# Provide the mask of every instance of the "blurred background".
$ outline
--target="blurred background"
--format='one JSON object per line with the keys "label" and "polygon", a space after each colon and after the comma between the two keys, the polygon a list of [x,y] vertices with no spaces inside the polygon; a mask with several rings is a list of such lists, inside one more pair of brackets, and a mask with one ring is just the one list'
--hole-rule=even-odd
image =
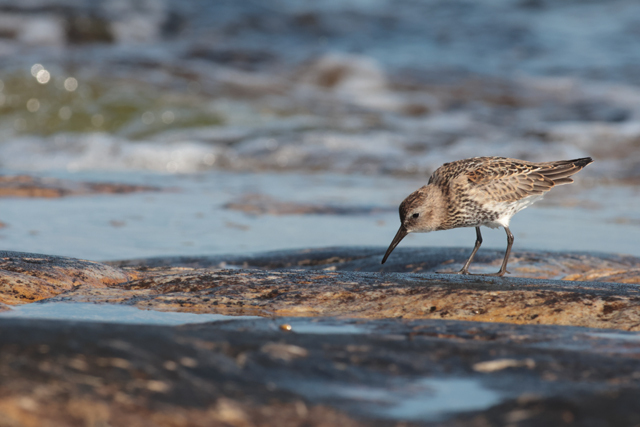
{"label": "blurred background", "polygon": [[[2,248],[100,260],[169,255],[200,255],[343,245],[380,245],[382,254],[398,228],[397,204],[426,181],[433,170],[445,162],[474,156],[493,155],[540,161],[592,156],[596,162],[576,176],[576,184],[561,187],[514,218],[515,249],[586,250],[640,255],[640,53],[640,3],[629,0],[495,0],[480,2],[457,0],[240,0],[0,0],[0,238]],[[476,236],[472,228],[410,236],[401,245],[472,246]],[[503,231],[486,232],[485,246],[504,248]]]}

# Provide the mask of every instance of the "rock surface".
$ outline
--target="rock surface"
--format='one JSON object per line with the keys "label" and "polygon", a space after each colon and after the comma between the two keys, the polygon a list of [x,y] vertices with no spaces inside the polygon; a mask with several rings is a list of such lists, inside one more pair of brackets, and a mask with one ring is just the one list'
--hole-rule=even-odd
{"label": "rock surface", "polygon": [[17,304],[36,301],[54,296],[80,285],[85,285],[92,288],[102,288],[140,277],[134,272],[115,268],[101,263],[70,258],[14,252],[0,251],[0,303],[11,304]]}
{"label": "rock surface", "polygon": [[[429,271],[462,262],[464,250],[409,249],[383,268],[378,264],[382,248],[334,248],[237,256],[164,258],[100,263],[61,257],[11,252],[0,252],[0,310],[9,310],[0,321],[0,426],[88,426],[111,425],[146,426],[358,426],[627,425],[640,424],[640,335],[634,331],[640,330],[640,296],[635,283],[588,282],[520,277],[495,278],[434,274]],[[49,303],[74,302],[116,303],[157,310],[262,316],[175,327],[11,318],[11,306],[41,299]],[[631,257],[585,254],[515,253],[515,259],[531,261],[527,274],[573,277],[608,269],[616,273],[597,277],[632,279],[639,261]],[[501,253],[483,250],[477,268],[493,268]]]}
{"label": "rock surface", "polygon": [[[267,252],[251,255],[236,255],[189,257],[165,257],[111,262],[114,266],[140,268],[144,269],[162,267],[219,268],[255,268],[269,270],[294,269],[335,271],[376,272],[431,273],[449,271],[458,271],[469,256],[471,248],[396,248],[393,254],[384,265],[379,264],[386,248],[364,247],[336,247],[326,248]],[[510,274],[503,279],[514,277],[611,282],[626,283],[640,283],[640,258],[624,255],[584,252],[516,251],[511,254],[509,265]],[[475,257],[470,269],[471,273],[491,273],[498,270],[504,255],[502,251],[481,249]]]}
{"label": "rock surface", "polygon": [[334,316],[364,318],[451,319],[488,322],[504,322],[522,324],[555,324],[640,331],[640,289],[635,285],[613,284],[598,282],[570,282],[554,280],[475,278],[435,275],[322,272],[232,270],[211,271],[207,270],[194,270],[190,272],[145,278],[105,289],[82,285],[51,300],[63,302],[94,302],[131,304],[146,309],[239,315],[280,316]]}
{"label": "rock surface", "polygon": [[[333,426],[442,425],[467,426],[494,425],[633,425],[640,421],[640,367],[638,335],[581,328],[422,320],[345,321],[325,319],[282,318],[278,319],[242,320],[176,327],[116,325],[11,319],[0,322],[0,417],[6,425],[96,426],[101,425],[160,426]],[[283,331],[282,324],[290,324],[291,332]]]}
{"label": "rock surface", "polygon": [[[525,324],[555,324],[640,331],[640,288],[633,283],[637,275],[638,259],[631,257],[570,254],[516,253],[514,259],[532,261],[524,271],[531,277],[582,277],[615,278],[629,283],[583,282],[511,277],[499,278],[434,274],[421,272],[453,267],[464,257],[463,250],[411,250],[409,255],[400,251],[395,262],[383,268],[378,263],[380,249],[355,248],[276,252],[247,257],[169,258],[116,262],[109,265],[65,258],[4,252],[2,256],[2,302],[14,304],[50,298],[50,301],[119,303],[157,310],[238,315],[283,316],[336,316],[366,318],[450,319]],[[498,262],[501,254],[495,251],[479,252],[479,269]],[[243,269],[227,269],[231,265],[241,265]],[[393,270],[420,271],[401,274]]]}

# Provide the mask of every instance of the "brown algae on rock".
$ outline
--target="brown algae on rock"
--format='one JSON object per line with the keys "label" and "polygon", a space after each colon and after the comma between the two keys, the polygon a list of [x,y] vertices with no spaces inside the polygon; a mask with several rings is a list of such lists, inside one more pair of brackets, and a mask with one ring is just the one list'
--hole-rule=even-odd
{"label": "brown algae on rock", "polygon": [[553,324],[629,330],[640,330],[640,288],[631,284],[592,282],[577,282],[510,277],[502,278],[406,273],[386,273],[347,271],[300,270],[213,269],[174,266],[146,268],[140,265],[124,267],[68,258],[7,252],[3,252],[0,264],[0,303],[17,304],[49,298],[49,301],[121,303],[153,310],[236,315],[328,317],[333,316],[369,319],[393,318],[420,319],[446,319],[523,324]]}
{"label": "brown algae on rock", "polygon": [[17,304],[35,301],[51,297],[70,290],[79,285],[84,285],[94,288],[104,288],[110,285],[114,285],[139,277],[138,273],[131,271],[127,271],[104,264],[96,262],[71,258],[14,252],[0,251],[0,302],[8,304]]}

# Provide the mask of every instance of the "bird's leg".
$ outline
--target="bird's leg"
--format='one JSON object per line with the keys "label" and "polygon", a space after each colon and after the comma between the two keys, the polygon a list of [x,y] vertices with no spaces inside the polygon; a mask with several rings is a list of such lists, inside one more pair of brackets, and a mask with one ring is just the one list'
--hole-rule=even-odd
{"label": "bird's leg", "polygon": [[482,243],[482,236],[480,230],[480,226],[476,227],[476,240],[474,248],[470,256],[466,262],[461,270],[456,272],[454,271],[437,271],[437,273],[442,274],[452,274],[469,275],[473,275],[468,270],[469,266]]}
{"label": "bird's leg", "polygon": [[508,259],[510,255],[511,248],[513,244],[514,240],[514,236],[510,231],[508,227],[504,227],[507,235],[507,241],[508,243],[502,265],[499,271],[495,273],[491,274],[485,274],[488,276],[503,276],[507,272],[506,267],[507,267]]}
{"label": "bird's leg", "polygon": [[479,225],[478,227],[475,227],[476,231],[476,240],[474,248],[470,256],[462,268],[457,274],[461,274],[466,275],[470,274],[468,270],[469,266],[482,243],[482,237]]}

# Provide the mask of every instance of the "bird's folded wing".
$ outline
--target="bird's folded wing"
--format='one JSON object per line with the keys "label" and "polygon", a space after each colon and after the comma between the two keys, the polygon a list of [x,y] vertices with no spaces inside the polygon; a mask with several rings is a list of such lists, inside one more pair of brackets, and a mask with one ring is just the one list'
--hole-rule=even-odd
{"label": "bird's folded wing", "polygon": [[510,202],[520,200],[528,196],[541,195],[548,191],[556,185],[574,182],[561,174],[557,175],[559,183],[546,174],[552,170],[546,167],[523,164],[512,164],[507,168],[498,168],[493,165],[483,166],[466,174],[468,181],[474,191],[488,193],[495,202]]}

